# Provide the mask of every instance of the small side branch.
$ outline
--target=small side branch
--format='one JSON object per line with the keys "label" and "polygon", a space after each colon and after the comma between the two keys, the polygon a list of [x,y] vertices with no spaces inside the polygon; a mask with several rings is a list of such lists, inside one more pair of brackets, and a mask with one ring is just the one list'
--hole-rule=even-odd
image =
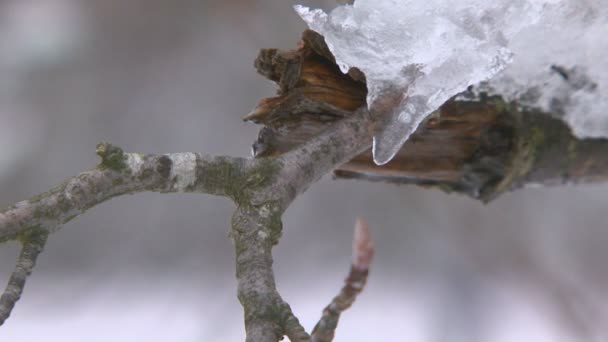
{"label": "small side branch", "polygon": [[126,153],[120,148],[106,143],[98,144],[97,152],[102,161],[97,167],[69,179],[52,190],[16,204],[0,211],[0,242],[15,239],[31,230],[42,230],[53,232],[63,225],[92,207],[117,196],[147,191],[158,192],[183,192],[202,193],[226,196],[236,196],[241,183],[247,181],[244,175],[249,163],[245,159],[219,156],[219,157],[187,152],[155,155],[148,154]]}
{"label": "small side branch", "polygon": [[343,287],[340,292],[324,310],[322,317],[313,330],[312,337],[312,342],[329,342],[333,340],[336,328],[339,320],[340,314],[349,308],[354,302],[357,296],[363,289],[366,283],[371,262],[373,258],[374,250],[367,222],[363,218],[358,218],[356,223],[353,244],[353,262],[351,269]]}
{"label": "small side branch", "polygon": [[37,231],[31,233],[26,236],[22,237],[22,249],[19,256],[14,270],[10,278],[7,286],[4,292],[0,298],[0,327],[8,319],[16,303],[20,298],[24,288],[27,277],[31,274],[38,256],[45,246],[49,232],[41,231]]}

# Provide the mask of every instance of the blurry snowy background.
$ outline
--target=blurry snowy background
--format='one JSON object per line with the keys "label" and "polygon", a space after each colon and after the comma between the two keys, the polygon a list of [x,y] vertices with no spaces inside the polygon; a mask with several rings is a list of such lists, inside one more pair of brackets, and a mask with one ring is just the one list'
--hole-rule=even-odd
{"label": "blurry snowy background", "polygon": [[[348,269],[354,217],[361,215],[369,220],[376,241],[377,255],[367,287],[353,308],[342,317],[335,341],[498,341],[602,341],[608,339],[608,248],[607,186],[589,186],[527,189],[508,194],[486,206],[465,198],[417,188],[325,179],[299,198],[287,212],[282,242],[274,249],[278,288],[308,329],[313,327],[326,303],[336,294]],[[334,1],[159,0],[0,0],[0,205],[7,205],[44,191],[68,177],[96,165],[95,144],[107,140],[131,151],[154,153],[188,151],[247,156],[259,128],[240,120],[262,97],[273,95],[275,86],[256,74],[252,65],[258,49],[265,47],[294,48],[305,25],[291,7],[295,2],[331,10]],[[200,195],[142,194],[115,199],[91,210],[52,236],[12,316],[0,330],[0,341],[202,341],[243,341],[242,310],[236,296],[232,246],[227,236],[232,205],[228,200]],[[5,285],[18,252],[16,242],[0,246],[0,287]]]}

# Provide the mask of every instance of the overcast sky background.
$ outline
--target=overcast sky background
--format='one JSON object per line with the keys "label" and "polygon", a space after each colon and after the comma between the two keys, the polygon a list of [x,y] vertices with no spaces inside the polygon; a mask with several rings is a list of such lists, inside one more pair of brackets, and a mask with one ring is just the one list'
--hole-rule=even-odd
{"label": "overcast sky background", "polygon": [[[369,219],[378,252],[365,292],[341,320],[335,341],[475,342],[480,341],[605,341],[608,290],[606,186],[590,186],[524,189],[502,197],[487,206],[465,198],[422,188],[332,180],[329,176],[296,200],[285,215],[283,239],[275,249],[275,266],[278,288],[307,328],[312,329],[323,308],[338,291],[349,268],[352,231],[356,215]],[[240,120],[261,98],[274,95],[275,85],[255,73],[253,62],[260,47],[294,48],[305,26],[290,7],[298,1],[110,0],[0,0],[0,206],[4,206],[35,195],[96,164],[95,144],[107,140],[130,151],[157,153],[187,151],[247,157],[259,127]],[[233,248],[227,236],[233,205],[226,199],[200,195],[141,194],[123,197],[99,205],[53,234],[11,318],[0,329],[0,341],[193,341],[243,341],[242,309],[237,299]],[[0,282],[7,282],[18,251],[16,242],[0,246]],[[330,9],[334,1],[300,1]]]}

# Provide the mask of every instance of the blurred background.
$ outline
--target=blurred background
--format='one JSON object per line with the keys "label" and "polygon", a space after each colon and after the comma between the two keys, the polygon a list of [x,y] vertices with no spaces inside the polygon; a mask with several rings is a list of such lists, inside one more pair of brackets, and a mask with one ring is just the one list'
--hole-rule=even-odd
{"label": "blurred background", "polygon": [[[349,268],[352,231],[356,215],[367,217],[376,242],[376,258],[366,290],[341,320],[335,341],[407,341],[412,342],[469,341],[608,341],[608,275],[607,186],[588,186],[526,189],[505,195],[486,206],[466,198],[419,188],[332,180],[329,176],[296,200],[285,216],[283,238],[274,251],[278,288],[309,331],[315,325],[324,306],[336,295]],[[290,7],[297,2],[330,10],[335,1],[233,0],[0,0],[0,206],[5,206],[44,191],[97,163],[95,144],[107,140],[132,152],[156,153],[190,151],[247,157],[259,127],[240,121],[259,99],[274,95],[275,85],[255,73],[252,63],[260,47],[294,48],[305,26]],[[233,248],[227,235],[233,206],[228,200],[201,195],[175,195],[146,193],[114,199],[91,210],[52,235],[12,316],[0,330],[0,341],[228,341],[244,341],[243,313],[237,299]],[[0,245],[0,286],[5,287],[19,249],[16,242]]]}

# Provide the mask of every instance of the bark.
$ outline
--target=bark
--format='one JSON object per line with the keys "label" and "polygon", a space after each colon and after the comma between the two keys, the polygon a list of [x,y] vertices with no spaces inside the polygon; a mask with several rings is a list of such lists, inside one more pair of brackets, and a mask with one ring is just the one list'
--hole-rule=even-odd
{"label": "bark", "polygon": [[2,325],[10,315],[16,303],[20,298],[27,278],[31,273],[35,265],[37,257],[43,249],[48,237],[48,233],[43,231],[33,231],[21,237],[22,248],[14,270],[9,280],[6,288],[0,299],[0,325]]}
{"label": "bark", "polygon": [[[374,165],[370,149],[363,152],[334,171],[335,177],[437,187],[444,191],[461,193],[486,202],[505,192],[532,184],[550,185],[572,183],[603,182],[608,179],[608,139],[576,139],[565,123],[548,113],[522,108],[516,103],[507,103],[499,97],[479,96],[466,92],[450,100],[424,121],[391,162],[382,166]],[[292,51],[262,50],[255,63],[260,73],[279,84],[278,96],[262,100],[244,119],[265,125],[253,147],[257,157],[279,155],[292,149],[325,129],[332,122],[351,116],[356,109],[366,104],[365,76],[356,69],[351,69],[347,75],[342,74],[321,36],[312,31],[305,31],[299,48]]]}
{"label": "bark", "polygon": [[145,191],[202,193],[228,197],[236,204],[230,235],[235,245],[238,297],[243,306],[247,341],[277,341],[286,335],[293,341],[311,341],[310,336],[277,291],[272,268],[272,247],[278,243],[282,230],[281,216],[295,198],[311,185],[338,165],[348,161],[368,147],[375,119],[367,110],[362,109],[330,126],[326,131],[297,148],[275,158],[245,159],[186,152],[159,155],[132,153],[125,153],[122,149],[107,143],[98,144],[97,150],[102,162],[96,167],[70,179],[49,191],[4,209],[0,211],[0,242],[17,239],[24,242],[22,253],[4,294],[0,300],[0,325],[7,318],[23,290],[27,276],[31,273],[37,255],[41,252],[48,235],[57,231],[64,224],[98,204],[117,196]]}
{"label": "bark", "polygon": [[[239,189],[248,175],[244,173],[246,169],[253,173],[258,170],[248,167],[248,162],[244,159],[221,156],[217,157],[188,152],[158,155],[133,153],[125,153],[119,148],[106,143],[98,144],[97,153],[103,159],[97,167],[71,178],[47,192],[0,210],[0,242],[17,239],[32,231],[46,231],[52,233],[93,206],[117,196],[147,191],[168,193],[173,192],[197,192],[237,198],[241,195]],[[255,163],[258,168],[265,163]]]}
{"label": "bark", "polygon": [[345,284],[339,293],[323,311],[323,315],[312,331],[312,342],[329,342],[333,340],[341,313],[348,309],[354,302],[358,294],[360,294],[365,286],[368,277],[369,269],[374,253],[374,248],[367,222],[363,218],[358,218],[355,226],[355,230],[353,242],[353,262],[348,276],[345,281]]}

